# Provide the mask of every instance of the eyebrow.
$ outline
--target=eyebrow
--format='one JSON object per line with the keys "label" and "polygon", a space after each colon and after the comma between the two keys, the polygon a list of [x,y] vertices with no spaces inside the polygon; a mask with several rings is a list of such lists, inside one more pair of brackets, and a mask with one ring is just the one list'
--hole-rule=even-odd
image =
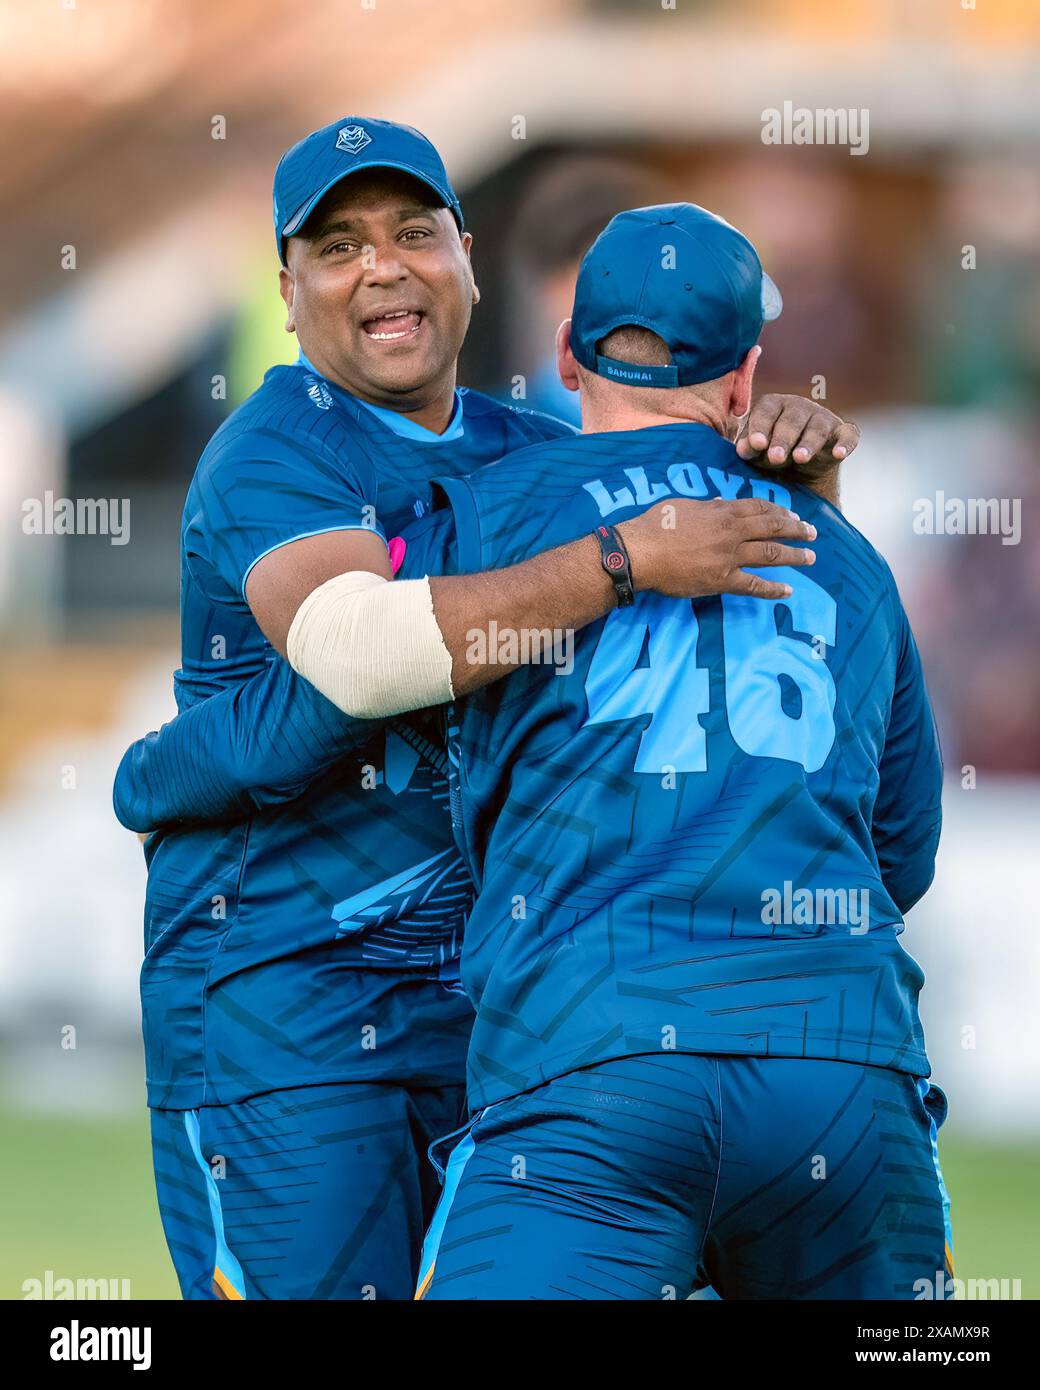
{"label": "eyebrow", "polygon": [[[334,233],[361,233],[362,225],[350,218],[340,218],[324,224],[317,229],[307,240],[317,240]],[[397,221],[401,222],[417,216],[424,216],[433,220],[437,209],[424,204],[415,203],[401,208],[397,215]]]}

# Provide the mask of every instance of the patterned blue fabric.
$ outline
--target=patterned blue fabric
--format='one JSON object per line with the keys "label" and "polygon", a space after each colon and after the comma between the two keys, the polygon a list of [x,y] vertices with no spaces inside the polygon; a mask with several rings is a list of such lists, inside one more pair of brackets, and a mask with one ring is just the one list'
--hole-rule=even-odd
{"label": "patterned blue fabric", "polygon": [[185,1300],[231,1299],[411,1299],[416,1284],[420,1238],[437,1200],[437,1181],[425,1152],[432,1139],[457,1125],[463,1094],[461,1086],[429,1089],[351,1083],[286,1089],[227,1106],[206,1106],[196,1111],[152,1110],[152,1136],[156,1183],[163,1228]]}
{"label": "patterned blue fabric", "polygon": [[818,528],[815,567],[763,571],[794,586],[791,597],[774,602],[728,595],[689,602],[648,593],[576,634],[570,651],[563,633],[543,663],[530,665],[458,702],[450,739],[458,836],[479,893],[465,931],[461,978],[478,1013],[469,1054],[469,1101],[474,1109],[609,1057],[662,1050],[830,1058],[928,1074],[917,1004],[923,973],[899,942],[904,913],[931,881],[940,822],[941,761],[917,651],[890,572],[877,552],[838,512],[815,495],[757,475],[725,440],[703,425],[683,424],[558,440],[521,451],[467,478],[442,480],[450,506],[411,527],[403,574],[504,567],[669,498],[761,496],[792,506]]}
{"label": "patterned blue fabric", "polygon": [[421,1293],[426,1299],[678,1300],[709,1284],[723,1299],[912,1299],[950,1296],[942,1181],[933,1159],[933,1126],[945,1113],[945,1097],[903,1073],[878,1067],[823,1060],[655,1054],[614,1060],[568,1074],[482,1111],[451,1155],[456,1182],[446,1187],[427,1238]]}
{"label": "patterned blue fabric", "polygon": [[355,399],[302,363],[269,371],[262,386],[212,437],[188,494],[182,530],[182,663],[174,678],[179,717],[129,749],[116,776],[115,807],[124,825],[151,831],[142,1001],[150,1105],[172,1108],[224,1104],[277,1088],[351,1080],[451,1086],[461,1081],[471,1010],[458,985],[458,948],[472,887],[451,834],[446,763],[437,716],[422,714],[390,722],[352,721],[292,672],[265,640],[243,596],[247,574],[261,556],[295,539],[329,529],[356,528],[391,537],[429,508],[433,472],[466,472],[515,448],[571,431],[557,422],[461,390],[461,434],[449,441],[403,437]]}

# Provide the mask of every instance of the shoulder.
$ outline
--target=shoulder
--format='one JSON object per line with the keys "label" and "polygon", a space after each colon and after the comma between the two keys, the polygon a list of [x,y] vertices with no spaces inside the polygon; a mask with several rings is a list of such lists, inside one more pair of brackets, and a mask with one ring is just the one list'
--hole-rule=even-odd
{"label": "shoulder", "polygon": [[296,365],[270,368],[259,388],[233,411],[213,435],[201,457],[192,487],[202,495],[217,489],[221,494],[276,482],[283,487],[318,476],[348,481],[366,455],[347,446],[356,441],[355,423],[343,409],[337,409],[329,388],[320,376]]}
{"label": "shoulder", "polygon": [[466,420],[485,425],[498,425],[514,442],[506,447],[519,448],[525,444],[564,437],[571,437],[579,433],[574,426],[539,411],[502,402],[484,393],[468,388],[460,388]]}
{"label": "shoulder", "polygon": [[863,573],[868,575],[877,591],[895,602],[901,609],[902,605],[896,580],[886,559],[870,540],[837,508],[804,488],[798,488],[797,492],[815,500],[817,504],[817,513],[812,519],[817,526],[826,525],[828,533],[847,555],[854,558]]}
{"label": "shoulder", "polygon": [[833,576],[839,581],[847,603],[857,610],[874,615],[890,630],[903,634],[907,621],[897,582],[885,557],[862,531],[839,509],[803,485],[796,484],[790,488],[791,505],[797,514],[817,527],[818,539],[815,543],[819,565],[826,558],[823,572]]}
{"label": "shoulder", "polygon": [[589,453],[589,436],[569,433],[514,448],[495,461],[481,466],[461,480],[469,491],[478,499],[492,499],[511,494],[530,496],[535,490],[537,484],[554,477],[564,482],[569,490],[573,481],[569,473],[560,473],[563,466],[573,467],[576,458]]}

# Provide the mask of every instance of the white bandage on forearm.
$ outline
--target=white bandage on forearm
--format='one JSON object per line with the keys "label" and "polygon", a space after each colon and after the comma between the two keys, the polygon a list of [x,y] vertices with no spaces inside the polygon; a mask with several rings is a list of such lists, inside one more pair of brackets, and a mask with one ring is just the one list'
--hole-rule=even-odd
{"label": "white bandage on forearm", "polygon": [[298,609],[287,636],[287,656],[294,669],[344,712],[357,718],[378,718],[438,704],[454,698],[451,680],[452,661],[435,617],[429,579],[390,581],[365,570],[338,575],[311,592]]}

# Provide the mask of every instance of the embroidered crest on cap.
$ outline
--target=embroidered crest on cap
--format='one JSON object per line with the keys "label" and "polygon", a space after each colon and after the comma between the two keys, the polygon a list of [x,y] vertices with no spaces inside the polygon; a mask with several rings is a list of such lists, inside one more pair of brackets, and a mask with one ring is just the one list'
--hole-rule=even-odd
{"label": "embroidered crest on cap", "polygon": [[359,125],[354,125],[340,128],[335,147],[353,154],[356,154],[371,142],[371,138],[363,127]]}

